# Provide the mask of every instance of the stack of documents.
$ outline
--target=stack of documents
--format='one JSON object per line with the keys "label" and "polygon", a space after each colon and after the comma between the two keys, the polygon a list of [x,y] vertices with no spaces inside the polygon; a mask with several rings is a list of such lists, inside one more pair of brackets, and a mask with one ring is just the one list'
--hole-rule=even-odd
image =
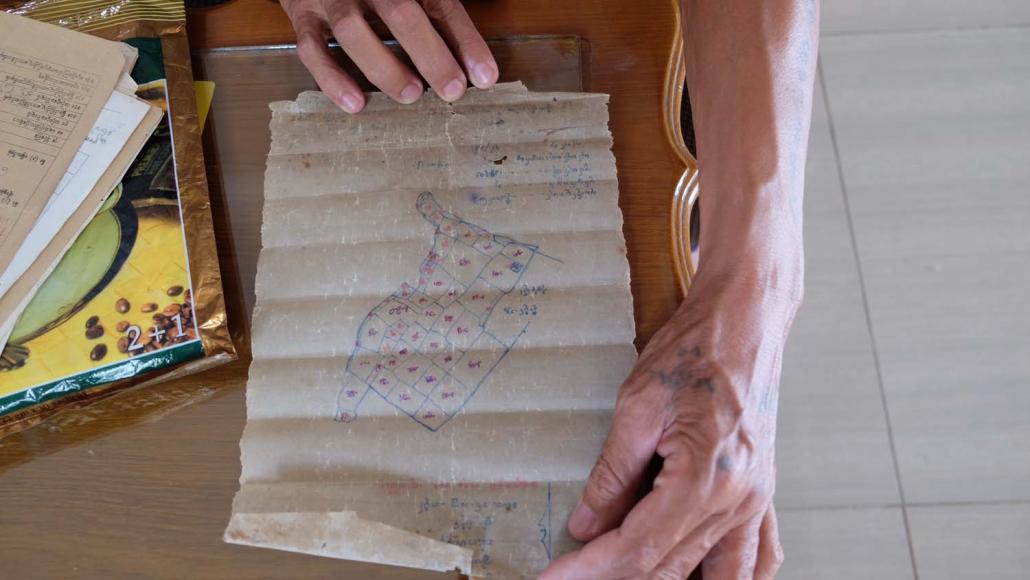
{"label": "stack of documents", "polygon": [[6,343],[17,320],[37,290],[119,182],[163,116],[160,109],[135,96],[136,85],[129,76],[138,55],[133,47],[17,16],[0,12],[0,351]]}

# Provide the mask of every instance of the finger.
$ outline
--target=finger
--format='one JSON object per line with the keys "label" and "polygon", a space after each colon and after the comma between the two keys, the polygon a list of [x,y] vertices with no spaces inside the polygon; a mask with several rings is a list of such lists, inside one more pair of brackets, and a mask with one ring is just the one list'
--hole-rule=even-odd
{"label": "finger", "polygon": [[732,530],[718,542],[704,558],[703,563],[703,577],[707,580],[753,580],[759,546],[759,530],[763,521],[764,514],[755,518],[743,525]]}
{"label": "finger", "polygon": [[708,540],[714,525],[714,520],[703,521],[699,515],[687,512],[682,492],[661,488],[647,495],[630,513],[621,527],[607,532],[591,541],[578,551],[559,558],[540,576],[541,580],[558,580],[636,578],[650,574],[686,536],[694,546],[703,546],[705,551],[696,556],[698,562],[714,541]]}
{"label": "finger", "polygon": [[[668,553],[664,559],[658,564],[648,578],[659,580],[687,578],[702,565],[704,560],[729,532],[730,525],[725,514],[717,514],[711,516],[695,529],[682,541]],[[707,569],[702,576],[706,580],[721,580],[715,576],[709,578]]]}
{"label": "finger", "polygon": [[405,104],[410,104],[420,99],[423,93],[422,83],[415,74],[411,71],[388,49],[374,32],[359,10],[353,9],[350,4],[338,3],[328,3],[329,12],[328,16],[335,38],[345,52],[371,83],[395,100]]}
{"label": "finger", "polygon": [[473,84],[480,88],[487,88],[495,84],[498,78],[498,66],[486,43],[459,0],[422,0],[425,12],[436,25],[440,33],[458,57]]}
{"label": "finger", "polygon": [[309,12],[290,17],[298,35],[297,46],[298,57],[311,74],[321,90],[338,106],[350,113],[357,113],[364,107],[365,97],[357,83],[348,75],[342,71],[329,52],[327,41],[326,25],[319,15]]}
{"label": "finger", "polygon": [[771,504],[762,521],[759,532],[760,539],[754,575],[755,580],[773,580],[784,561],[784,556],[778,533],[778,522],[774,508]]}
{"label": "finger", "polygon": [[589,541],[603,533],[616,527],[633,505],[641,486],[643,475],[654,454],[662,433],[663,423],[658,411],[662,408],[659,402],[648,399],[654,395],[644,392],[622,397],[618,403],[612,426],[600,456],[590,474],[582,499],[570,517],[568,528],[571,534],[580,541]]}
{"label": "finger", "polygon": [[421,6],[414,0],[373,0],[372,4],[391,32],[410,57],[418,70],[442,99],[449,101],[458,100],[464,93],[468,84],[465,76],[448,47],[435,29]]}

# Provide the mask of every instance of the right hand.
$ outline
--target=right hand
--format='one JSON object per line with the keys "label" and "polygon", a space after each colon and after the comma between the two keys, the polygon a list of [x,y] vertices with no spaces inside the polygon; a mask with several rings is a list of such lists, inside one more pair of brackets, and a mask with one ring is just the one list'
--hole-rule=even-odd
{"label": "right hand", "polygon": [[374,15],[382,21],[410,57],[418,71],[442,99],[454,102],[465,93],[468,78],[478,88],[488,88],[497,82],[498,67],[489,49],[459,0],[280,0],[296,31],[298,56],[325,94],[346,112],[357,113],[365,106],[365,96],[355,81],[343,71],[330,54],[327,43],[332,36],[371,83],[398,102],[408,104],[417,101],[425,89],[420,78],[400,61],[383,43],[366,20],[366,15]]}

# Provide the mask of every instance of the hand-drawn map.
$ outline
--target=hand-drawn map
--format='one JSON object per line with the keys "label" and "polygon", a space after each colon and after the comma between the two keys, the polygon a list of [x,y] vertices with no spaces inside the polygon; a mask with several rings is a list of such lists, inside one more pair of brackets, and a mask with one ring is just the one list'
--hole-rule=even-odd
{"label": "hand-drawn map", "polygon": [[358,331],[354,353],[348,361],[345,382],[338,397],[338,420],[353,422],[365,397],[373,392],[431,431],[438,430],[466,405],[493,370],[510,351],[529,323],[515,336],[500,335],[490,321],[498,302],[515,288],[538,251],[538,247],[495,234],[444,211],[428,191],[419,196],[416,205],[421,215],[435,227],[432,249],[420,265],[416,284],[406,283],[371,310]]}
{"label": "hand-drawn map", "polygon": [[[240,442],[242,470],[225,541],[351,560],[462,574],[492,580],[535,578],[552,560],[578,546],[564,528],[610,428],[617,390],[637,359],[626,247],[605,94],[536,93],[515,82],[484,91],[472,89],[458,102],[446,103],[429,93],[415,105],[400,105],[380,94],[372,95],[361,114],[346,115],[321,93],[302,93],[295,101],[272,103],[271,142],[265,173],[262,245],[255,285],[256,303],[251,328],[253,357],[247,382],[247,424]],[[369,578],[369,569],[340,564],[339,576]]]}

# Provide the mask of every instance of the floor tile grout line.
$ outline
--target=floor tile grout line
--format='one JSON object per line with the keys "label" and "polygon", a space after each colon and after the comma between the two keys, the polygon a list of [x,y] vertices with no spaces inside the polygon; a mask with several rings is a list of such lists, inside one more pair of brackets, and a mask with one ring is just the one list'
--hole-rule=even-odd
{"label": "floor tile grout line", "polygon": [[937,28],[887,29],[878,29],[843,31],[824,31],[820,34],[822,38],[843,38],[867,36],[885,36],[948,33],[963,33],[1021,31],[1030,29],[1030,23],[1025,24],[984,25],[968,26],[945,26]]}
{"label": "floor tile grout line", "polygon": [[[1015,499],[1013,500],[988,500],[980,501],[976,500],[928,502],[909,502],[905,504],[905,508],[944,508],[977,507],[1026,506],[1030,506],[1030,499]],[[887,503],[849,504],[799,506],[777,506],[778,513],[793,513],[813,511],[841,511],[875,509],[896,509],[904,507],[898,501]]]}
{"label": "floor tile grout line", "polygon": [[1013,499],[1011,500],[985,500],[981,501],[973,500],[944,501],[938,502],[907,502],[907,507],[923,508],[946,507],[1004,506],[1015,506],[1030,505],[1030,500],[1026,499]]}
{"label": "floor tile grout line", "polygon": [[878,347],[876,341],[864,276],[846,183],[841,155],[825,76],[820,58],[817,64],[817,78],[827,114],[828,128],[836,166],[838,179],[844,203],[844,208],[859,285],[874,364],[885,419],[889,445],[899,496],[902,517],[914,580],[919,580],[913,540],[892,425],[886,393]]}

